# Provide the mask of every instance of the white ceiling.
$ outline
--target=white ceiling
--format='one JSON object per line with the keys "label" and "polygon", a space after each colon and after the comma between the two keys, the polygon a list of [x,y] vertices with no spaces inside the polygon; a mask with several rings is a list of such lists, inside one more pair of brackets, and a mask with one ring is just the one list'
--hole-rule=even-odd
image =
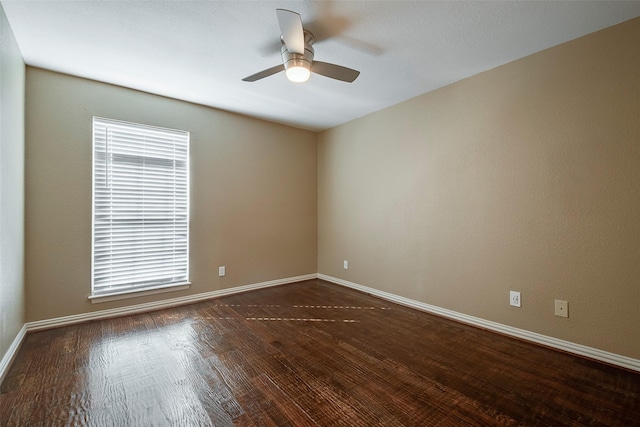
{"label": "white ceiling", "polygon": [[[635,17],[640,16],[640,1],[246,1],[59,1],[1,0],[26,64],[123,86],[312,130],[326,129],[527,55]],[[360,77],[351,85],[314,74],[307,83],[292,83],[281,73],[253,83],[240,81],[246,76],[281,63],[276,8],[290,9],[301,14],[304,26],[317,36],[315,60],[343,65],[361,71]]]}

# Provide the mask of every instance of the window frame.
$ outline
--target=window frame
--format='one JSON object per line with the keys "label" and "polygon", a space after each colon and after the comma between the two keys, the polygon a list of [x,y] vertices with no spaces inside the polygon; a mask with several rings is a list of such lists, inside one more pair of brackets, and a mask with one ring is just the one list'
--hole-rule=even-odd
{"label": "window frame", "polygon": [[[92,121],[92,216],[91,243],[91,290],[89,298],[92,303],[109,301],[159,293],[188,289],[191,283],[189,278],[190,268],[190,132],[186,131],[93,116]],[[115,199],[113,187],[101,193],[98,189],[98,170],[104,166],[102,174],[106,186],[108,182],[109,172],[121,168],[119,173],[126,175],[118,190],[123,191],[122,185],[131,184],[125,179],[135,179],[140,181],[132,192],[148,190],[151,182],[148,175],[154,166],[156,172],[160,171],[163,178],[172,177],[172,201],[161,204],[161,209],[170,206],[174,227],[170,242],[176,252],[176,242],[181,243],[183,247],[175,258],[181,261],[171,273],[185,272],[176,276],[167,275],[164,279],[153,282],[132,280],[127,283],[96,286],[96,268],[115,265],[127,267],[127,262],[112,261],[112,255],[106,263],[97,262],[96,250],[98,235],[103,234],[106,229],[111,235],[118,227],[105,226],[96,220],[102,211],[97,206],[97,197],[105,197],[106,192]],[[107,129],[109,125],[135,135],[130,142],[134,144],[144,142],[151,146],[155,143],[156,147],[147,152],[147,148],[133,147],[130,154],[114,151],[109,152],[109,144],[115,147],[122,143],[125,136],[114,137],[110,141]],[[150,221],[143,213],[149,214],[149,210],[132,208],[134,219],[125,220],[135,224],[129,230],[139,231],[145,229],[143,224],[136,228],[135,221]],[[174,156],[165,156],[166,150],[159,149],[157,140],[165,138],[172,141],[168,147]],[[104,146],[104,161],[98,161],[97,141],[100,137]],[[165,240],[161,239],[163,247],[155,258],[155,262],[162,261],[167,252]],[[122,172],[127,157],[133,159],[131,163],[134,173]],[[161,218],[157,219],[163,238],[168,229],[162,225],[172,223]],[[144,249],[137,258],[138,262],[145,258],[141,264],[152,263]],[[112,222],[117,216],[112,204],[107,210],[112,214],[107,220]],[[137,239],[129,249],[145,245],[144,239]],[[113,250],[113,241],[111,236],[108,240],[110,254],[117,253],[118,249]],[[144,204],[148,202],[147,198],[134,196],[133,201]],[[172,163],[165,172],[161,172],[165,167],[164,163]],[[134,260],[128,263],[130,273]],[[145,266],[143,271],[152,271],[149,266]],[[156,203],[163,195],[151,200]],[[125,225],[121,225],[120,231],[127,230]],[[113,283],[113,276],[109,276],[109,280]],[[115,156],[121,159],[114,162]],[[178,158],[178,152],[183,154]],[[111,286],[114,290],[108,291]]]}

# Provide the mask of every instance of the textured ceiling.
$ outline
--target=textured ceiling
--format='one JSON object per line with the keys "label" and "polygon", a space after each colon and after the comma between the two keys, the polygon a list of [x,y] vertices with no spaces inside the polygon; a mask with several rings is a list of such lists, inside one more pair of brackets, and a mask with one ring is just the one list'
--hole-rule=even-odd
{"label": "textured ceiling", "polygon": [[[487,1],[479,2],[443,1],[55,1],[1,0],[26,64],[201,104],[312,130],[326,129],[527,55],[635,17],[640,16],[640,1]],[[344,65],[361,71],[360,76],[352,85],[313,74],[307,83],[292,83],[281,73],[253,83],[241,82],[242,78],[261,70],[281,63],[276,8],[285,8],[301,13],[304,27],[313,32],[319,41],[315,44],[316,60]]]}

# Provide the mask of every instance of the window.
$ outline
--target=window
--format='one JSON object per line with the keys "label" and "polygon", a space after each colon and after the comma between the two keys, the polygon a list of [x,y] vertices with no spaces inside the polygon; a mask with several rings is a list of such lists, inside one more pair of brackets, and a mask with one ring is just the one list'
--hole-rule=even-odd
{"label": "window", "polygon": [[93,117],[93,209],[92,276],[92,298],[159,289],[188,284],[189,226],[189,133],[185,132]]}

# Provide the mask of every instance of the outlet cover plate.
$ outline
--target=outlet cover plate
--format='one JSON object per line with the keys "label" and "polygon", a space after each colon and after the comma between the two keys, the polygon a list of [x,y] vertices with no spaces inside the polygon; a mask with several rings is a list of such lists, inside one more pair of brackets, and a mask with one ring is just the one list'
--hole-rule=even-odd
{"label": "outlet cover plate", "polygon": [[219,277],[222,277],[226,275],[226,267],[224,266],[220,266],[219,269]]}
{"label": "outlet cover plate", "polygon": [[521,307],[521,293],[516,291],[510,291],[510,305],[513,306],[517,307]]}
{"label": "outlet cover plate", "polygon": [[343,267],[345,270],[348,269],[348,262],[349,261],[345,260],[343,262]]}
{"label": "outlet cover plate", "polygon": [[568,318],[568,302],[563,300],[555,300],[555,315],[561,317]]}

